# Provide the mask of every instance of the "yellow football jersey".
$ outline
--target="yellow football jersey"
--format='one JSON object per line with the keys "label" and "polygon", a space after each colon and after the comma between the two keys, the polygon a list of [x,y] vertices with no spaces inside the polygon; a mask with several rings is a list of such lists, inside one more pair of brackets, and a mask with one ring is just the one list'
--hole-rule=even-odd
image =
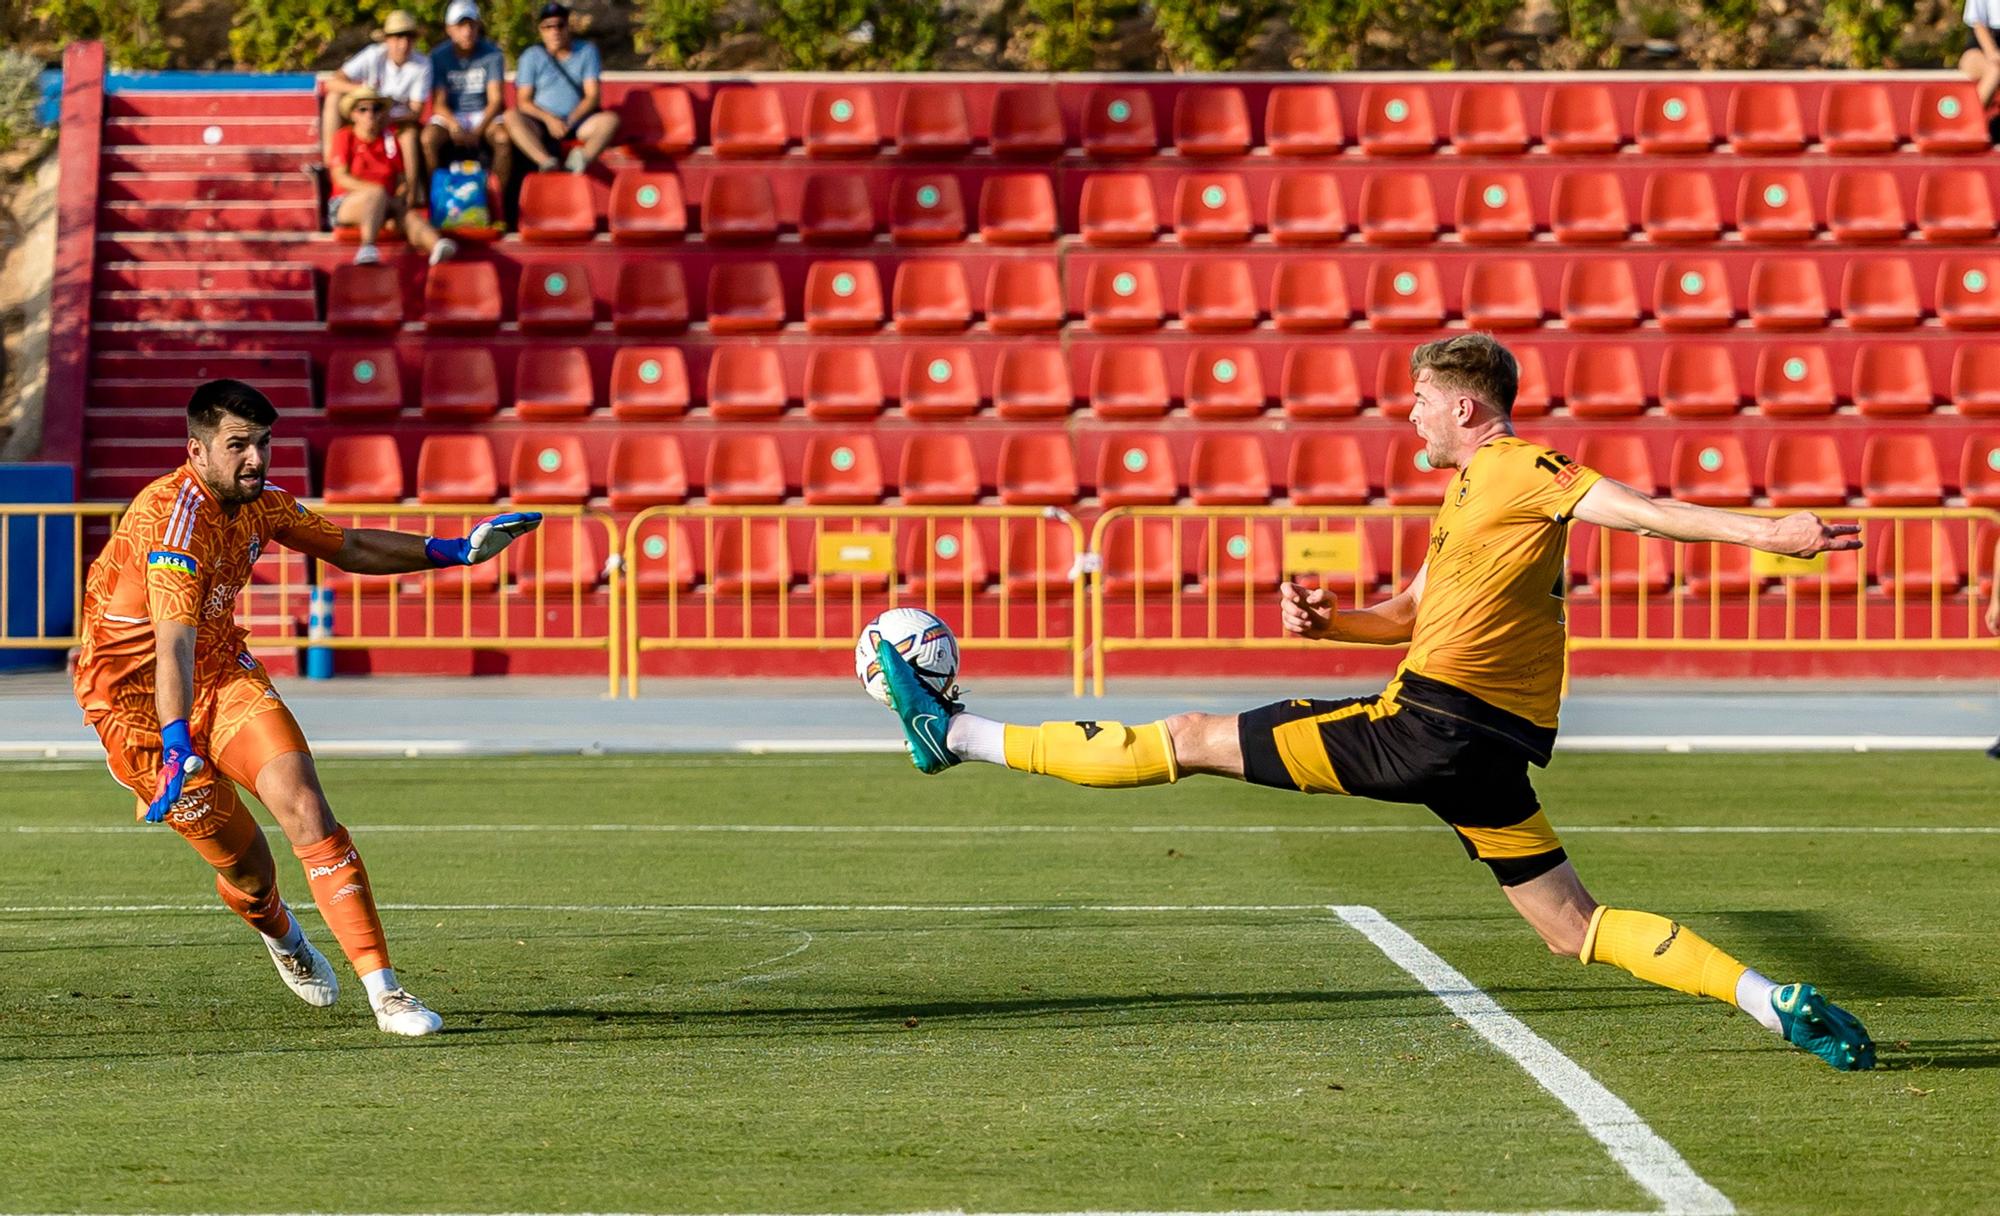
{"label": "yellow football jersey", "polygon": [[[1545,757],[1557,720],[1565,654],[1564,571],[1569,512],[1601,475],[1557,452],[1514,436],[1483,443],[1449,483],[1428,544],[1426,577],[1410,648],[1401,670],[1457,688],[1500,712],[1489,725]],[[1418,704],[1415,688],[1402,690],[1403,700]]]}

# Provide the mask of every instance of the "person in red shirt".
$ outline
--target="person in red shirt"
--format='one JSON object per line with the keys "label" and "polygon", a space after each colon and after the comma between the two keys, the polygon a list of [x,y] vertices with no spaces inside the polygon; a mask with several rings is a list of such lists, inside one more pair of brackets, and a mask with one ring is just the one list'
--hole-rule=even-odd
{"label": "person in red shirt", "polygon": [[411,245],[428,255],[432,266],[457,254],[457,243],[438,234],[422,211],[409,207],[404,186],[409,169],[398,141],[385,122],[392,102],[372,87],[364,86],[344,94],[339,107],[348,124],[334,134],[327,165],[333,186],[327,213],[330,225],[358,225],[363,241],[355,257],[356,264],[371,264],[381,260],[377,242],[383,223],[392,218],[398,221]]}

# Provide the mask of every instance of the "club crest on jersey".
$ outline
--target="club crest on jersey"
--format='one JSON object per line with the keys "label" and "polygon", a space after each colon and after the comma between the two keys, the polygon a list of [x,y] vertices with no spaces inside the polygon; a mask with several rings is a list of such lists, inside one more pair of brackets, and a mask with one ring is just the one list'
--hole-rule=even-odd
{"label": "club crest on jersey", "polygon": [[247,651],[240,651],[236,657],[239,666],[246,671],[255,671],[257,667],[257,660]]}
{"label": "club crest on jersey", "polygon": [[149,570],[168,570],[192,576],[197,575],[197,564],[193,558],[185,554],[161,550],[149,552],[147,563]]}

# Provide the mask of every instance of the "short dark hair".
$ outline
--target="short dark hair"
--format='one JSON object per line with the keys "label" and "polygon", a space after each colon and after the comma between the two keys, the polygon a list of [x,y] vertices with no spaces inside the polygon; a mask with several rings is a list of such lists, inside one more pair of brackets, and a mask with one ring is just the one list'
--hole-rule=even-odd
{"label": "short dark hair", "polygon": [[193,393],[187,407],[189,436],[207,442],[212,439],[224,416],[229,415],[261,427],[274,426],[278,416],[276,408],[262,392],[249,384],[233,379],[218,379],[202,383]]}
{"label": "short dark hair", "polygon": [[1435,383],[1444,388],[1469,394],[1509,417],[1518,390],[1519,368],[1515,357],[1491,335],[1481,331],[1422,344],[1412,352],[1410,364],[1413,379],[1421,372],[1429,370]]}

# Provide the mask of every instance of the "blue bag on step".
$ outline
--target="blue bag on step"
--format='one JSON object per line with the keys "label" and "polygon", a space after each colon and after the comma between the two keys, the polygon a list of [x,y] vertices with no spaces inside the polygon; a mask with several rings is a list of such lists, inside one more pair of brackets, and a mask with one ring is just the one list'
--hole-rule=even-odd
{"label": "blue bag on step", "polygon": [[492,226],[485,167],[477,159],[466,159],[439,166],[433,173],[430,186],[430,208],[432,225],[441,231],[471,228],[486,228]]}

